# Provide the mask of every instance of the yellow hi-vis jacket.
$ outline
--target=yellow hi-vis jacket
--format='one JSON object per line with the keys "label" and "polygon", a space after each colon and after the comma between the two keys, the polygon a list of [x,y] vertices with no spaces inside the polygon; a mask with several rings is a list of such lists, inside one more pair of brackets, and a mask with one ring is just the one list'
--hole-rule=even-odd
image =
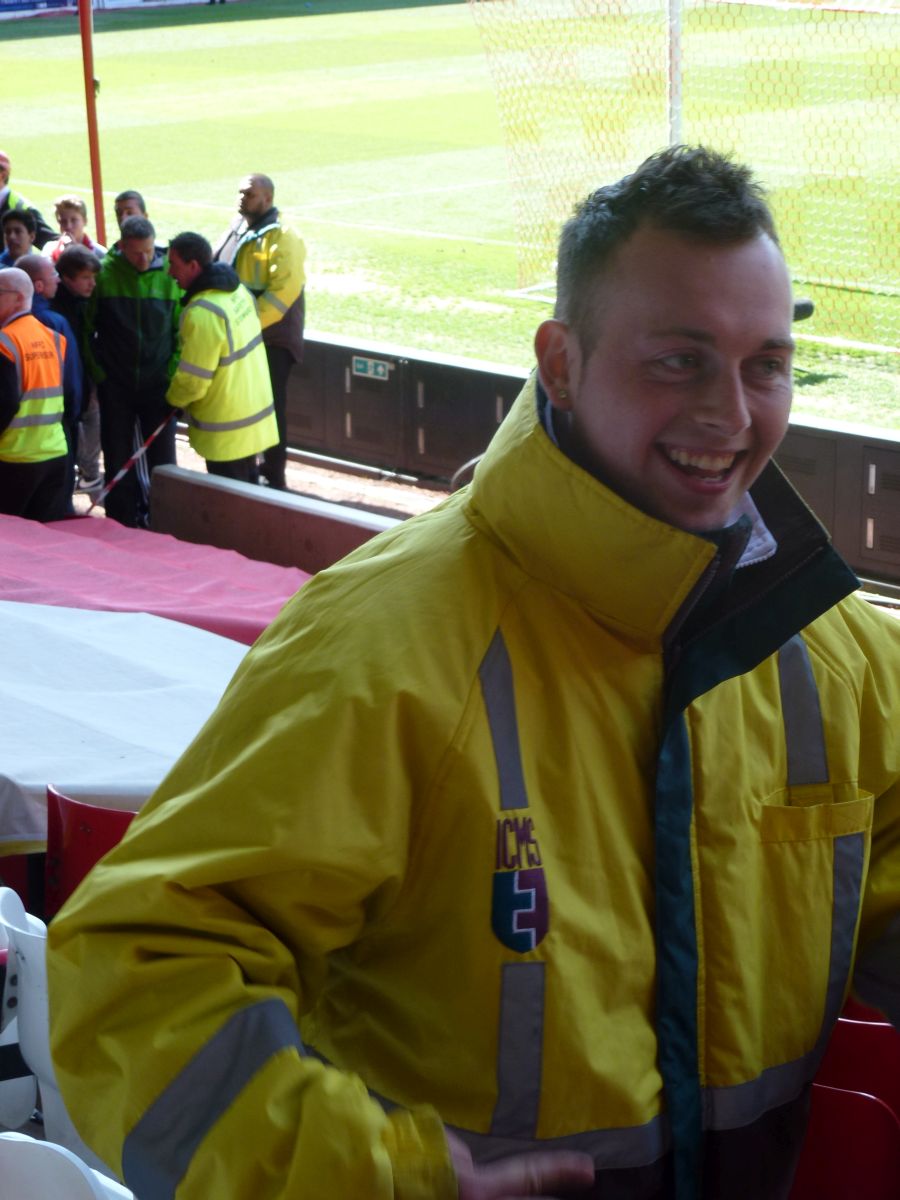
{"label": "yellow hi-vis jacket", "polygon": [[0,435],[0,461],[30,463],[46,461],[66,454],[67,446],[63,424],[63,376],[66,342],[65,336],[48,328],[27,312],[15,318],[0,328],[0,352],[15,364],[20,395],[19,409],[8,426]]}
{"label": "yellow hi-vis jacket", "polygon": [[256,225],[245,232],[239,241],[233,265],[241,281],[254,295],[266,344],[290,349],[296,359],[301,355],[303,326],[303,304],[302,295],[305,283],[305,245],[301,237],[289,226],[282,223],[277,209],[271,209]]}
{"label": "yellow hi-vis jacket", "polygon": [[231,269],[215,263],[213,272],[225,273],[237,285],[231,290],[204,286],[188,298],[180,322],[181,357],[167,393],[167,403],[183,410],[188,424],[189,440],[194,450],[208,460],[225,462],[254,455],[277,443],[278,435],[267,361],[253,298],[237,281]]}
{"label": "yellow hi-vis jacket", "polygon": [[[714,539],[692,535],[642,514],[566,458],[544,432],[531,383],[505,420],[467,490],[371,542],[305,585],[246,657],[215,714],[117,846],[50,924],[50,1005],[54,1063],[67,1106],[85,1139],[144,1200],[455,1200],[440,1121],[458,1129],[480,1160],[531,1148],[582,1147],[595,1157],[599,1196],[658,1198],[700,1194],[707,1200],[785,1198],[802,1134],[809,1086],[849,986],[900,1018],[900,625],[850,594],[857,582],[775,466],[754,487],[756,510]],[[752,520],[754,535],[731,570]]]}

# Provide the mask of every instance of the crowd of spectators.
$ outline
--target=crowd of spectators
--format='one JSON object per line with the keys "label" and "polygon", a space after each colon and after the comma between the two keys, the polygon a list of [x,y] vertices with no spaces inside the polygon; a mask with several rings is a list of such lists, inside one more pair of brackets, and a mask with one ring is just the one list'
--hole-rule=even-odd
{"label": "crowd of spectators", "polygon": [[[183,255],[170,256],[169,247],[158,242],[142,193],[128,188],[114,198],[119,237],[108,250],[89,234],[87,206],[81,197],[66,193],[55,202],[56,232],[47,224],[39,210],[10,186],[10,156],[0,150],[0,217],[3,239],[0,270],[14,269],[5,281],[6,309],[0,327],[10,335],[0,341],[0,478],[18,478],[51,451],[58,457],[59,442],[38,430],[58,422],[66,438],[65,468],[52,473],[54,491],[35,502],[30,487],[3,486],[0,512],[51,520],[73,514],[73,492],[82,491],[103,502],[107,515],[129,526],[148,526],[152,468],[175,462],[175,415],[185,416],[193,446],[200,448],[210,472],[285,489],[287,379],[291,366],[303,353],[305,244],[279,217],[271,178],[258,174],[245,177],[239,187],[237,216],[214,250],[199,234],[181,233]],[[58,335],[60,380],[40,383],[57,398],[38,415],[27,410],[37,367],[15,337],[32,328],[31,318]],[[35,342],[34,355],[50,354]],[[235,354],[236,336],[244,350]]]}

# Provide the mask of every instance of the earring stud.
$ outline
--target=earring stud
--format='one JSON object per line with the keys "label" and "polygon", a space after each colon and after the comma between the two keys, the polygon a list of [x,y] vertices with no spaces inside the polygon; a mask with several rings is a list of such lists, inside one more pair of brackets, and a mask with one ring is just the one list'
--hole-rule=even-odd
{"label": "earring stud", "polygon": [[564,388],[560,388],[557,393],[559,401],[565,401],[568,399],[569,395],[568,391]]}

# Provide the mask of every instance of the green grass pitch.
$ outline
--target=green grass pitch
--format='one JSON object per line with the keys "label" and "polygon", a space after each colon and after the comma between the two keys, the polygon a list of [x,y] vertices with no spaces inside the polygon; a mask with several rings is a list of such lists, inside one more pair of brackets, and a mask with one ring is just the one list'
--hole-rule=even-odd
{"label": "green grass pitch", "polygon": [[[413,3],[402,0],[234,0],[227,4],[96,13],[94,39],[107,235],[114,239],[113,196],[128,186],[143,192],[161,239],[190,228],[215,238],[233,215],[238,179],[250,170],[266,171],[276,182],[276,201],[303,235],[308,247],[308,329],[528,367],[534,326],[548,313],[542,302],[519,295],[512,190],[493,85],[477,28],[465,3],[452,0]],[[4,65],[3,146],[13,159],[14,182],[52,221],[54,197],[71,190],[91,201],[79,25],[72,15],[0,23]],[[796,408],[813,415],[900,429],[900,393],[895,356],[868,356],[802,347]],[[872,220],[870,254],[878,255],[877,237],[897,236],[895,222]],[[764,111],[758,115],[762,124],[791,117]]]}

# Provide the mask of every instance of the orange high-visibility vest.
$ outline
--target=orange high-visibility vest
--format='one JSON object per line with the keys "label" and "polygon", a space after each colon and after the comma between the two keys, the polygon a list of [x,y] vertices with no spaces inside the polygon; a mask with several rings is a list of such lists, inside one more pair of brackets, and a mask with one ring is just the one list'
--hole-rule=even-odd
{"label": "orange high-visibility vest", "polygon": [[66,341],[63,335],[46,327],[30,314],[24,314],[0,328],[0,353],[15,363],[18,379],[20,405],[15,417],[0,435],[0,461],[19,462],[41,462],[66,454],[67,446],[63,424],[63,369]]}

